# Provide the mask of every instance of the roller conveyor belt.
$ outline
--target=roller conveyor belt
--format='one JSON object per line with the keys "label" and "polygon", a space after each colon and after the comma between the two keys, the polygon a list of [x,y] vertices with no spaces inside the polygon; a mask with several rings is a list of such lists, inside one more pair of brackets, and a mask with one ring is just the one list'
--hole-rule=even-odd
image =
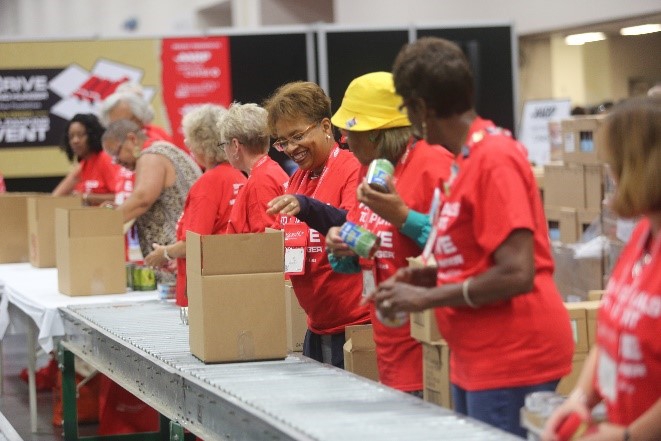
{"label": "roller conveyor belt", "polygon": [[341,370],[293,354],[284,360],[206,365],[190,354],[187,327],[180,322],[179,308],[170,303],[150,302],[133,304],[85,306],[62,308],[66,334],[64,346],[168,417],[206,440],[380,440],[498,440],[519,439],[494,428],[460,416],[445,409]]}

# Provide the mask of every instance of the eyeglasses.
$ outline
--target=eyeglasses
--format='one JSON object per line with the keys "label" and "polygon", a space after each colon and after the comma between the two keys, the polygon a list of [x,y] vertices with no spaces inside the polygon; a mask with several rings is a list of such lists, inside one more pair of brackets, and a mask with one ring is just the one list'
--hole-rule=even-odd
{"label": "eyeglasses", "polygon": [[278,139],[272,144],[275,149],[280,152],[284,152],[288,148],[290,144],[298,145],[303,141],[311,129],[319,125],[321,123],[317,122],[312,124],[305,129],[301,132],[296,133],[292,136]]}
{"label": "eyeglasses", "polygon": [[222,141],[217,143],[218,147],[220,147],[224,149],[226,146],[230,144],[230,142],[228,141]]}

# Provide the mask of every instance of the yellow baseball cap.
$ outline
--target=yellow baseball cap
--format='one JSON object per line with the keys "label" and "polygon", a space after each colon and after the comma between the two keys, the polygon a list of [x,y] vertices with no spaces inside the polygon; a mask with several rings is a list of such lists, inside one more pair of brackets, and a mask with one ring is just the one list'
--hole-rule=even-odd
{"label": "yellow baseball cap", "polygon": [[392,74],[388,72],[374,72],[355,78],[349,85],[345,93],[340,107],[330,120],[336,127],[350,131],[365,131],[410,126],[411,124],[406,114],[398,109],[402,104],[402,97],[398,95],[395,90]]}

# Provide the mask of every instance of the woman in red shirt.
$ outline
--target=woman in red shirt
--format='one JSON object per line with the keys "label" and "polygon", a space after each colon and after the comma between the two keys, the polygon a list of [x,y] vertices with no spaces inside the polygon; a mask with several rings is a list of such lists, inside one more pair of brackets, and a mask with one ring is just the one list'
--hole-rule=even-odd
{"label": "woman in red shirt", "polygon": [[278,163],[268,157],[269,139],[267,121],[267,110],[253,103],[242,104],[234,102],[220,124],[222,144],[231,165],[248,176],[248,180],[239,193],[231,213],[227,229],[227,233],[251,233],[264,232],[266,227],[272,227],[275,222],[275,217],[266,213],[268,201],[284,193],[289,177]]}
{"label": "woman in red shirt", "polygon": [[[288,212],[286,205],[297,206],[296,193],[342,209],[351,210],[356,203],[355,193],[358,182],[360,164],[349,151],[342,150],[334,140],[332,134],[330,99],[317,84],[309,82],[293,82],[280,87],[266,102],[269,127],[276,140],[273,144],[275,148],[287,154],[300,167],[289,179],[286,195],[271,204],[272,212]],[[300,304],[308,316],[308,329],[304,342],[303,354],[319,361],[344,368],[343,345],[345,326],[369,323],[369,309],[365,306],[361,306],[362,278],[360,274],[342,274],[332,271],[325,249],[325,239],[323,235],[300,219],[293,216],[280,215],[280,225],[284,227],[286,271],[290,278]]]}
{"label": "woman in red shirt", "polygon": [[[423,218],[427,231],[430,227],[426,214],[430,208],[433,193],[449,176],[452,157],[448,151],[438,146],[431,146],[423,140],[411,136],[410,123],[406,115],[399,110],[403,100],[395,91],[392,76],[390,72],[374,72],[359,77],[353,80],[345,93],[342,104],[331,120],[346,137],[350,149],[363,166],[368,166],[374,159],[385,158],[395,166],[388,193],[375,192],[364,180],[359,186],[358,201],[346,219],[364,227],[380,237],[380,246],[373,259],[360,259],[349,250],[338,234],[340,227],[332,227],[327,236],[327,244],[334,254],[330,259],[334,269],[341,272],[362,272],[364,286],[373,286],[391,277],[398,268],[407,266],[407,258],[421,254],[427,235],[422,233],[423,226],[411,228],[415,223],[414,218]],[[370,315],[373,328],[380,382],[394,388],[421,396],[423,387],[422,360],[422,345],[410,336],[410,323],[397,327],[386,326],[378,319],[374,305],[370,303]],[[367,169],[363,167],[363,177]]]}
{"label": "woman in red shirt", "polygon": [[186,143],[197,163],[205,167],[205,173],[191,186],[185,202],[183,212],[177,224],[177,242],[170,245],[154,244],[154,250],[145,257],[145,264],[152,266],[164,266],[176,258],[176,303],[181,306],[188,306],[186,287],[186,231],[192,231],[201,235],[222,234],[226,232],[231,211],[240,189],[246,182],[246,178],[237,170],[230,165],[220,141],[220,135],[217,125],[227,110],[217,105],[208,104],[197,108],[184,116],[182,123]]}
{"label": "woman in red shirt", "polygon": [[103,150],[101,140],[104,129],[97,117],[92,114],[76,114],[67,124],[61,147],[71,162],[75,159],[77,163],[67,175],[51,193],[55,196],[60,196],[72,194],[80,194],[83,198],[83,202],[87,205],[99,205],[105,202],[110,202],[114,200],[116,183],[120,169]]}
{"label": "woman in red shirt", "polygon": [[574,411],[585,420],[589,419],[591,408],[601,401],[606,403],[608,421],[600,424],[584,439],[610,441],[661,440],[661,317],[661,204],[661,99],[652,97],[628,100],[615,106],[597,133],[597,145],[607,162],[617,186],[610,202],[612,209],[623,218],[643,216],[622,252],[608,283],[598,316],[597,345],[592,349],[573,392],[547,422],[543,436],[543,440],[556,440],[555,431],[562,420]]}
{"label": "woman in red shirt", "polygon": [[393,278],[379,285],[374,300],[379,311],[389,318],[402,311],[418,311],[434,307],[438,326],[450,349],[450,373],[455,410],[520,436],[526,436],[519,423],[519,413],[527,393],[540,390],[553,391],[561,378],[571,371],[573,341],[569,317],[553,280],[553,264],[543,208],[531,168],[523,149],[508,132],[477,116],[473,108],[473,80],[468,61],[459,47],[450,41],[436,38],[423,38],[404,47],[395,60],[393,71],[396,90],[401,95],[414,129],[428,142],[440,144],[455,156],[429,240],[437,268],[400,269]]}

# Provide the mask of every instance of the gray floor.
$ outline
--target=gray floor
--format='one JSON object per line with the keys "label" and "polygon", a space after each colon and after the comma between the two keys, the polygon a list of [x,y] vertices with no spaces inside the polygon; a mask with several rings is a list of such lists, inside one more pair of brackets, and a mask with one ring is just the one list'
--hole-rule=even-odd
{"label": "gray floor", "polygon": [[[53,427],[51,422],[52,414],[52,395],[51,391],[37,392],[37,402],[38,416],[37,433],[31,433],[30,428],[28,385],[19,378],[20,371],[27,366],[27,355],[25,341],[25,335],[6,335],[2,341],[2,352],[4,392],[0,399],[0,411],[24,441],[39,441],[62,440],[61,428]],[[40,366],[48,360],[44,357],[40,357],[36,365]]]}

